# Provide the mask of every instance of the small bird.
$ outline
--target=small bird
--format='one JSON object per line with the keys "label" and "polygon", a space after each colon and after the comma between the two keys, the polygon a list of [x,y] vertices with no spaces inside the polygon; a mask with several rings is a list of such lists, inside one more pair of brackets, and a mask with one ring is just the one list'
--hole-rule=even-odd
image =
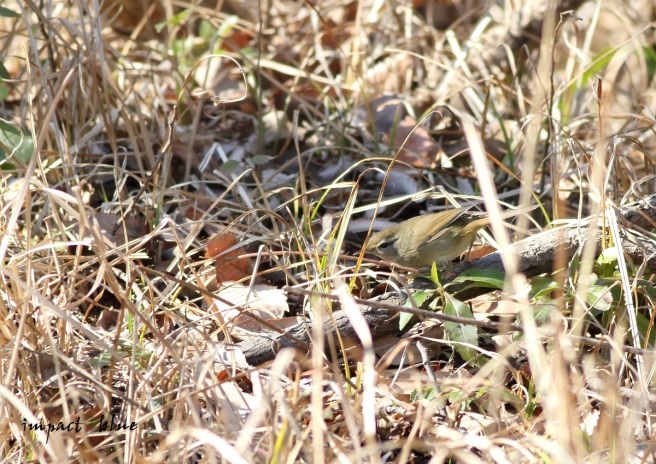
{"label": "small bird", "polygon": [[[417,268],[431,266],[434,261],[441,265],[458,257],[470,247],[478,231],[490,223],[489,213],[469,211],[471,207],[451,209],[431,214],[415,217],[373,234],[367,244],[366,250],[384,260],[407,267]],[[531,207],[503,212],[500,218],[506,218],[515,216],[535,207]]]}

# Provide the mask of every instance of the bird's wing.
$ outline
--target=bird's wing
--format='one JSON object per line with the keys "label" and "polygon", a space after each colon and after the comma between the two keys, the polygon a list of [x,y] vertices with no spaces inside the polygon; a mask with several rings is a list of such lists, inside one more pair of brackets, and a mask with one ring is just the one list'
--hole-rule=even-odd
{"label": "bird's wing", "polygon": [[429,243],[435,241],[447,232],[447,228],[455,221],[470,209],[472,207],[465,207],[463,208],[459,208],[448,210],[438,214],[440,215],[439,220],[435,220],[431,227],[429,234],[427,234],[430,238],[426,241]]}

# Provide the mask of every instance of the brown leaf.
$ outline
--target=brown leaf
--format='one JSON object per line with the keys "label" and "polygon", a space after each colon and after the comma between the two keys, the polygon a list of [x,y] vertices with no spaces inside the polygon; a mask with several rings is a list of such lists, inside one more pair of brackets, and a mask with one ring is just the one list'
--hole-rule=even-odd
{"label": "brown leaf", "polygon": [[233,233],[226,231],[222,231],[213,238],[206,246],[206,257],[215,260],[216,270],[216,277],[219,284],[229,281],[238,281],[249,277],[252,273],[251,259],[239,257],[244,253],[243,248],[239,247],[234,248],[239,242]]}
{"label": "brown leaf", "polygon": [[100,317],[98,317],[97,326],[108,332],[112,327],[115,327],[118,323],[119,310],[109,309],[104,309],[101,313]]}
{"label": "brown leaf", "polygon": [[[279,321],[289,309],[286,295],[282,290],[266,285],[261,284],[250,287],[237,283],[224,286],[215,293],[220,298],[215,301],[216,307],[221,314],[224,321],[230,321],[235,327],[254,332],[268,330],[267,326],[262,326],[258,319],[265,320],[269,322]],[[274,324],[280,327],[288,326],[293,321],[287,320]],[[253,320],[250,315],[257,317]]]}
{"label": "brown leaf", "polygon": [[131,35],[137,28],[141,28],[141,33],[138,37],[142,40],[151,39],[163,35],[156,31],[154,25],[165,20],[166,16],[163,4],[155,0],[109,0],[100,3],[102,13],[102,18],[105,23],[112,21],[108,24],[115,30],[121,33]]}
{"label": "brown leaf", "polygon": [[483,257],[487,255],[496,251],[496,248],[489,245],[486,245],[477,247],[471,249],[465,256],[468,261],[472,261]]}
{"label": "brown leaf", "polygon": [[381,97],[369,103],[373,119],[373,123],[376,131],[384,134],[384,138],[392,148],[401,150],[397,159],[417,167],[429,167],[434,164],[437,150],[437,143],[423,126],[417,126],[417,122],[409,115],[402,100],[394,97]]}
{"label": "brown leaf", "polygon": [[420,126],[416,126],[416,122],[408,115],[395,127],[392,133],[394,138],[390,143],[392,147],[398,150],[400,147],[400,152],[397,159],[417,167],[429,167],[434,164],[437,145],[435,141],[424,127]]}
{"label": "brown leaf", "polygon": [[253,38],[253,35],[250,31],[234,30],[224,40],[220,48],[229,52],[238,52],[242,49],[247,47]]}
{"label": "brown leaf", "polygon": [[406,90],[406,84],[407,74],[416,64],[416,58],[408,54],[400,53],[388,57],[375,65],[367,71],[365,78],[367,82],[367,88],[376,90],[379,94],[384,93],[391,93],[402,92]]}
{"label": "brown leaf", "polygon": [[[96,213],[91,215],[90,220],[92,227],[96,227],[102,236],[106,244],[112,247],[121,246],[130,241],[144,236],[145,228],[146,224],[143,218],[131,217],[122,218],[120,215],[111,213]],[[83,237],[87,237],[92,236],[90,231],[86,230]]]}
{"label": "brown leaf", "polygon": [[253,384],[246,371],[236,369],[231,373],[224,369],[220,371],[217,375],[217,380],[222,383],[225,382],[230,382],[234,381],[237,386],[245,393],[253,393]]}

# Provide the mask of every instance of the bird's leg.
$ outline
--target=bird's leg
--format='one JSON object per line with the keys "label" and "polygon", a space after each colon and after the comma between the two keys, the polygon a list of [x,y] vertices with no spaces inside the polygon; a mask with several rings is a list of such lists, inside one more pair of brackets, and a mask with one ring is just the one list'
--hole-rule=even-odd
{"label": "bird's leg", "polygon": [[465,255],[465,262],[471,260],[469,259],[470,255],[475,239],[471,239],[473,240],[471,241],[468,249]]}

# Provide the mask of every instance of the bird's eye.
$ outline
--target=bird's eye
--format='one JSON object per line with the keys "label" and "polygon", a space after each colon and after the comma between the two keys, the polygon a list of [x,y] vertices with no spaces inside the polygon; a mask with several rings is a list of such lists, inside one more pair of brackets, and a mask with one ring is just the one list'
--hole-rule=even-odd
{"label": "bird's eye", "polygon": [[385,241],[380,243],[377,248],[380,249],[386,249],[390,247],[396,240],[388,240],[390,241]]}

